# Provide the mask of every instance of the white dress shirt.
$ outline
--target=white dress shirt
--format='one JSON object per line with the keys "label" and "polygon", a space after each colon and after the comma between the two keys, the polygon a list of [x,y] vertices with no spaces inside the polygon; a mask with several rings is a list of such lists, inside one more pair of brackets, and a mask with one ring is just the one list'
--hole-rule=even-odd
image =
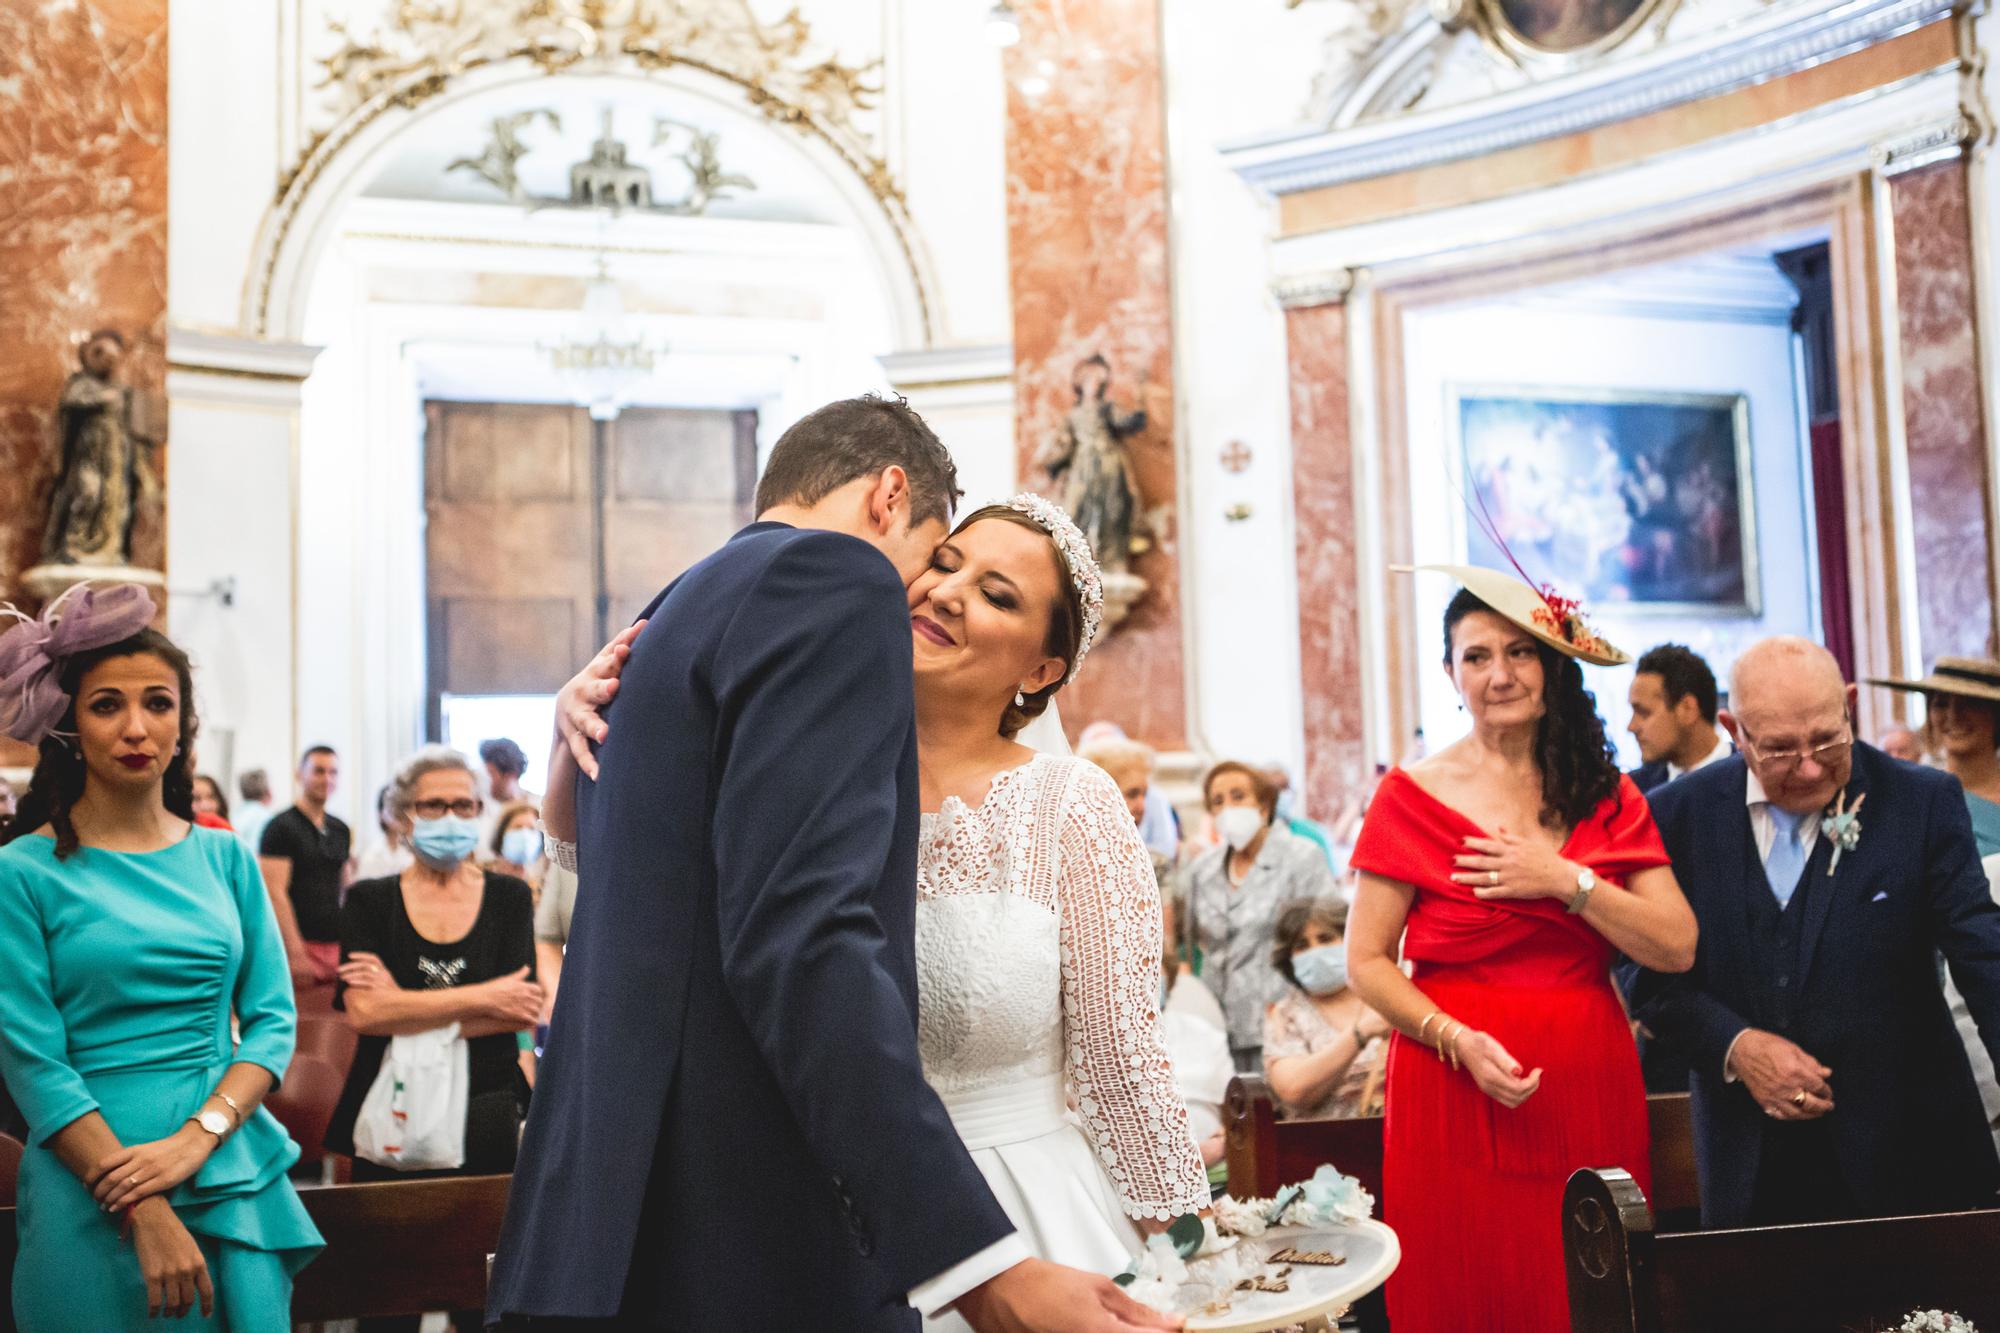
{"label": "white dress shirt", "polygon": [[[1751,769],[1746,775],[1746,803],[1760,861],[1768,861],[1778,832],[1776,821],[1772,817],[1769,799],[1756,773]],[[1820,833],[1820,820],[1805,819],[1800,822],[1795,835],[1806,858],[1810,859]],[[1737,1078],[1731,1067],[1734,1049],[1743,1034],[1739,1033],[1726,1050],[1723,1068],[1725,1083],[1735,1083]]]}
{"label": "white dress shirt", "polygon": [[1729,757],[1732,752],[1730,745],[1717,733],[1714,745],[1704,757],[1691,766],[1684,768],[1668,761],[1668,781],[1676,779],[1688,773],[1704,768]]}
{"label": "white dress shirt", "polygon": [[907,1295],[907,1302],[926,1317],[937,1315],[970,1291],[1033,1256],[1025,1239],[1017,1231],[1011,1233],[934,1277],[913,1287]]}

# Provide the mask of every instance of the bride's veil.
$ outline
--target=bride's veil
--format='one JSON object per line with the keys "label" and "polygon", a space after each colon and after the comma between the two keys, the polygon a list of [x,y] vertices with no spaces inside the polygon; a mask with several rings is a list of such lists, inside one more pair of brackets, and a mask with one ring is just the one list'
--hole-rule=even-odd
{"label": "bride's veil", "polygon": [[1044,713],[1031,721],[1015,737],[1015,741],[1040,753],[1063,757],[1071,756],[1073,752],[1062,727],[1057,702],[1051,698]]}

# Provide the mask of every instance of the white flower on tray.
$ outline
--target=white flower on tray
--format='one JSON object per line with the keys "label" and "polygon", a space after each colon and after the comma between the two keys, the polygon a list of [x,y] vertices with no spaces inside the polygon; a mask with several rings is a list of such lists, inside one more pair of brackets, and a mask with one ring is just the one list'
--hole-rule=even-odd
{"label": "white flower on tray", "polygon": [[1957,1313],[1946,1312],[1935,1309],[1927,1310],[1919,1309],[1909,1313],[1898,1327],[1898,1333],[1977,1333],[1973,1324]]}

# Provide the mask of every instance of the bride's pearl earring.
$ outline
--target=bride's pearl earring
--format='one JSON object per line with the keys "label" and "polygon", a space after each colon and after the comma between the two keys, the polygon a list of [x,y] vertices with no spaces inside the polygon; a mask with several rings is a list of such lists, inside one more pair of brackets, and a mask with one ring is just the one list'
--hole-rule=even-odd
{"label": "bride's pearl earring", "polygon": [[1018,689],[1014,698],[1014,706],[1017,708],[1024,707],[1026,702],[1025,694],[1022,690]]}

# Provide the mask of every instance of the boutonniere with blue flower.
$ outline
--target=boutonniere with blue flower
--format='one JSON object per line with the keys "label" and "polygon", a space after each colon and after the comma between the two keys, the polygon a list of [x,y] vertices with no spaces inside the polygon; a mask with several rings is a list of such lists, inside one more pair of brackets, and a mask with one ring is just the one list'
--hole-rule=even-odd
{"label": "boutonniere with blue flower", "polygon": [[1855,796],[1850,807],[1847,792],[1844,788],[1835,803],[1822,817],[1820,823],[1821,832],[1830,839],[1833,849],[1828,872],[1832,877],[1843,853],[1854,849],[1858,844],[1863,830],[1859,818],[1859,812],[1866,797],[1865,792]]}

